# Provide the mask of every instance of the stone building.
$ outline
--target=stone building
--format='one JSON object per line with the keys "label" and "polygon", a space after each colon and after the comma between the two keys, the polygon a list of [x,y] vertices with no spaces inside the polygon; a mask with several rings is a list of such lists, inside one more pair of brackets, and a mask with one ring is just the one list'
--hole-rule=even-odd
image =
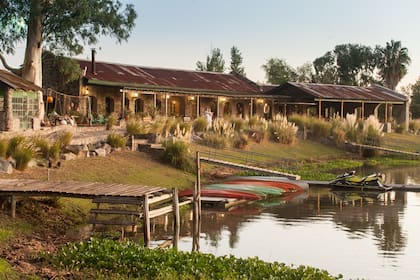
{"label": "stone building", "polygon": [[42,89],[35,85],[5,70],[0,70],[0,131],[15,131],[40,128],[41,119],[43,118],[44,110],[42,95]]}

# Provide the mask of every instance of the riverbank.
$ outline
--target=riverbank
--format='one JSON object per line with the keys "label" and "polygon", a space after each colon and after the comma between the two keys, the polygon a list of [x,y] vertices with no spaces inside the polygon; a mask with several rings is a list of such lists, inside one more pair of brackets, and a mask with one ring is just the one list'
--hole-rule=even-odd
{"label": "riverbank", "polygon": [[[20,201],[18,219],[13,222],[4,212],[0,217],[1,226],[0,235],[1,259],[8,261],[0,263],[0,274],[7,270],[10,279],[19,279],[23,277],[37,275],[48,279],[53,275],[60,277],[61,273],[45,266],[37,256],[39,252],[55,252],[63,244],[69,241],[77,241],[89,237],[81,235],[76,229],[85,224],[87,213],[92,206],[89,201],[83,200],[65,199],[40,201],[28,199]],[[122,152],[113,152],[110,156],[79,159],[63,162],[60,168],[50,169],[50,180],[57,181],[92,181],[131,184],[140,184],[182,189],[194,186],[195,175],[178,170],[164,164],[149,154],[138,152],[124,151]],[[321,180],[330,178],[343,170],[365,165],[370,166],[383,166],[420,165],[420,161],[415,161],[395,156],[382,156],[370,159],[364,159],[358,155],[336,148],[332,145],[320,143],[309,140],[299,140],[294,146],[290,146],[267,142],[251,145],[246,152],[253,152],[267,167],[299,174],[305,179]],[[0,178],[26,178],[47,179],[48,173],[46,168],[35,167],[22,172],[16,171],[12,174],[2,174]],[[203,183],[234,174],[236,170],[203,165]],[[419,145],[415,138],[410,138],[408,147]],[[236,155],[242,151],[223,151],[224,155]],[[204,153],[208,148],[200,146],[193,146],[193,150],[201,148]]]}

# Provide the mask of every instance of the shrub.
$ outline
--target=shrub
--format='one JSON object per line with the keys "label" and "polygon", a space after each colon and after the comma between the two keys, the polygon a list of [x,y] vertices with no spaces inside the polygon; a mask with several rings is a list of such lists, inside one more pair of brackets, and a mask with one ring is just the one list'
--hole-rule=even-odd
{"label": "shrub", "polygon": [[274,119],[274,120],[271,124],[270,123],[268,128],[271,140],[279,143],[286,144],[292,144],[294,143],[296,139],[296,135],[298,128],[296,127],[294,123],[290,123],[285,116],[279,115],[277,115]]}
{"label": "shrub", "polygon": [[108,135],[107,140],[108,143],[111,147],[116,148],[123,148],[126,146],[127,140],[126,138],[120,135],[115,133],[112,133]]}
{"label": "shrub", "polygon": [[248,139],[247,135],[243,134],[236,135],[233,141],[233,147],[239,149],[245,149],[248,145]]}
{"label": "shrub", "polygon": [[55,143],[59,146],[61,150],[63,149],[70,144],[73,136],[71,132],[62,132],[58,137]]}
{"label": "shrub", "polygon": [[193,131],[197,133],[206,131],[207,127],[207,122],[205,118],[204,117],[200,117],[196,119],[195,119],[192,126],[193,126]]}
{"label": "shrub", "polygon": [[414,134],[418,134],[420,131],[420,119],[414,119],[416,120],[411,120],[409,123],[409,128]]}
{"label": "shrub", "polygon": [[256,116],[251,117],[248,121],[248,124],[249,128],[254,128],[258,125],[259,121],[259,118]]}
{"label": "shrub", "polygon": [[0,157],[5,158],[6,156],[6,155],[8,148],[8,144],[7,140],[1,139],[0,140]]}
{"label": "shrub", "polygon": [[20,145],[21,145],[25,142],[25,138],[22,136],[17,136],[12,138],[11,138],[8,143],[8,147],[6,153],[6,157],[13,157],[13,156]]}
{"label": "shrub", "polygon": [[300,128],[298,129],[302,129],[305,127],[307,127],[308,128],[310,123],[310,119],[308,116],[299,114],[293,114],[289,117],[289,121],[294,123]]}
{"label": "shrub", "polygon": [[127,134],[129,135],[133,135],[144,134],[148,132],[147,129],[146,124],[141,121],[133,118],[128,121],[126,126]]}
{"label": "shrub", "polygon": [[330,136],[332,127],[331,123],[323,119],[311,118],[310,120],[310,124],[309,124],[311,131],[311,135],[315,138],[326,138]]}
{"label": "shrub", "polygon": [[234,130],[238,132],[243,130],[245,126],[245,121],[242,119],[237,118],[233,118],[231,121],[234,127]]}
{"label": "shrub", "polygon": [[189,172],[193,171],[193,161],[189,153],[187,144],[181,141],[177,141],[173,142],[169,141],[165,145],[165,150],[162,156],[163,161],[175,167]]}
{"label": "shrub", "polygon": [[220,135],[214,132],[208,132],[204,134],[201,141],[200,142],[201,144],[215,148],[221,149],[225,148],[229,146],[229,140],[231,139],[228,139],[222,135]]}
{"label": "shrub", "polygon": [[19,145],[15,150],[13,155],[11,156],[15,159],[16,163],[16,169],[21,171],[27,168],[29,163],[33,158],[34,156],[34,152],[32,148],[28,145]]}
{"label": "shrub", "polygon": [[358,133],[359,135],[358,128],[359,124],[358,126],[357,118],[355,114],[347,114],[345,119],[343,121],[343,127],[345,134],[346,141],[347,140],[353,142],[358,142]]}
{"label": "shrub", "polygon": [[49,158],[50,152],[50,145],[48,140],[44,138],[39,138],[41,137],[34,139],[34,142],[35,148],[37,152],[42,158],[47,159]]}
{"label": "shrub", "polygon": [[115,113],[111,113],[106,119],[106,129],[108,130],[112,129],[113,126],[116,125],[118,118],[116,114]]}

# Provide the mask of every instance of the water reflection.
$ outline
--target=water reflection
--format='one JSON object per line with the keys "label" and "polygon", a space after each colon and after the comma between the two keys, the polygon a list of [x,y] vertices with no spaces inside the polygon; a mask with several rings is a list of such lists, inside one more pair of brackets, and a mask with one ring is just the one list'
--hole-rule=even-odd
{"label": "water reflection", "polygon": [[[393,192],[379,193],[333,191],[327,188],[311,188],[306,192],[287,199],[275,199],[257,202],[235,208],[230,211],[210,210],[203,211],[200,241],[200,251],[219,255],[232,254],[239,257],[258,257],[264,260],[309,265],[326,269],[334,274],[343,273],[346,278],[391,279],[415,279],[420,273],[419,263],[420,259],[420,229],[417,225],[420,212],[420,193]],[[181,214],[181,237],[179,249],[187,251],[191,250],[193,226],[191,210],[184,210]],[[388,183],[420,183],[420,168],[414,168],[386,173]],[[172,237],[172,217],[154,219],[152,231],[152,239],[163,240]]]}

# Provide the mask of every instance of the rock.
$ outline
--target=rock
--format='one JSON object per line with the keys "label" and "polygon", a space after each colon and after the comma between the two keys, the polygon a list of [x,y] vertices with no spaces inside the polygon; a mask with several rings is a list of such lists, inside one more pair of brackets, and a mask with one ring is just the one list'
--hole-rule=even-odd
{"label": "rock", "polygon": [[95,149],[95,154],[96,152],[97,156],[101,157],[105,157],[107,153],[105,149],[103,148],[97,148],[99,149]]}
{"label": "rock", "polygon": [[30,160],[28,164],[28,168],[36,167],[38,164],[36,160],[32,159],[33,160]]}
{"label": "rock", "polygon": [[0,159],[0,173],[5,173],[9,174],[13,173],[13,167],[10,161],[2,159]]}
{"label": "rock", "polygon": [[107,154],[111,153],[112,149],[112,147],[107,143],[105,143],[102,148],[105,149],[105,150]]}
{"label": "rock", "polygon": [[73,160],[77,158],[77,155],[73,153],[69,152],[71,153],[67,153],[63,154],[63,160]]}
{"label": "rock", "polygon": [[84,148],[83,146],[77,145],[70,145],[66,146],[65,150],[66,152],[70,152],[78,156],[79,156]]}

